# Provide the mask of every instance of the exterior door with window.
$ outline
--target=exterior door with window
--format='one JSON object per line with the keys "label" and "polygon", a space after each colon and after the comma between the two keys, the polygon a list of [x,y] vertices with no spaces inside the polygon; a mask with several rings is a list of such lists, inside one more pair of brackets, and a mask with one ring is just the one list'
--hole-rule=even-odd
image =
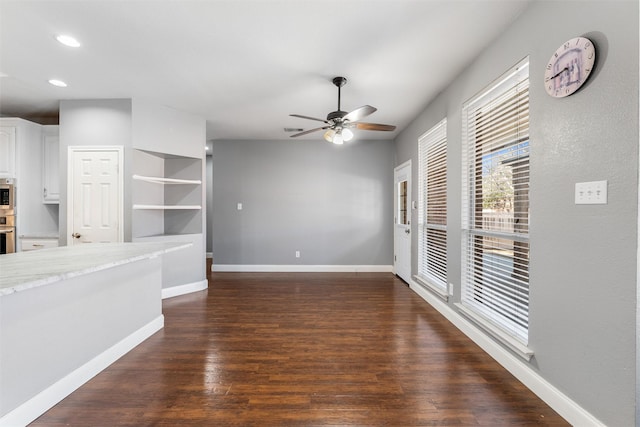
{"label": "exterior door with window", "polygon": [[71,147],[69,151],[69,187],[67,220],[69,236],[69,245],[84,243],[123,242],[122,221],[122,182],[121,165],[122,152],[121,147],[98,149]]}
{"label": "exterior door with window", "polygon": [[411,162],[409,161],[394,169],[394,256],[394,273],[409,284],[411,276]]}

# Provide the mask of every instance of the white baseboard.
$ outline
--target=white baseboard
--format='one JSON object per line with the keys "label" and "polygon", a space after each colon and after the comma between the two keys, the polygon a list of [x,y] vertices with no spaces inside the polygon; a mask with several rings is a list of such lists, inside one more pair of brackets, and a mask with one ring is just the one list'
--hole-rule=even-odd
{"label": "white baseboard", "polygon": [[208,281],[204,279],[203,281],[195,282],[162,289],[162,299],[165,299],[194,292],[200,291],[204,290],[208,288]]}
{"label": "white baseboard", "polygon": [[70,373],[35,396],[3,416],[0,420],[0,426],[14,427],[19,426],[25,426],[43,414],[107,367],[141,343],[156,332],[164,327],[164,315],[159,315],[155,319]]}
{"label": "white baseboard", "polygon": [[212,264],[211,271],[219,272],[357,272],[393,272],[393,266],[389,265],[238,265]]}
{"label": "white baseboard", "polygon": [[572,425],[588,427],[588,426],[601,427],[605,425],[567,396],[560,391],[522,361],[484,333],[477,327],[454,310],[441,299],[424,288],[413,280],[409,287],[426,301],[493,358]]}

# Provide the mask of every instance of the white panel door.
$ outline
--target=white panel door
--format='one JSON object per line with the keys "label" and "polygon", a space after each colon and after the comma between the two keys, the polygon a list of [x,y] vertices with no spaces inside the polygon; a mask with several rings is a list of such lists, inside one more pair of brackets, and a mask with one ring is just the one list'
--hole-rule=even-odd
{"label": "white panel door", "polygon": [[116,150],[94,151],[82,151],[72,150],[70,154],[69,162],[71,170],[69,203],[68,207],[69,223],[70,245],[85,243],[116,242],[122,241],[121,206],[122,206],[121,181],[119,172],[120,152]]}
{"label": "white panel door", "polygon": [[394,169],[394,258],[394,270],[395,274],[408,283],[410,283],[411,273],[411,164],[410,161]]}

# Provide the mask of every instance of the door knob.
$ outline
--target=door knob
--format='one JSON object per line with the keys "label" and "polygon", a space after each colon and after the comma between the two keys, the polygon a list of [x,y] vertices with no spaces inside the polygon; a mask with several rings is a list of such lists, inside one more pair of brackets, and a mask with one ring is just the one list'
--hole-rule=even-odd
{"label": "door knob", "polygon": [[76,232],[77,233],[73,233],[71,236],[77,239],[81,237],[81,235],[80,234]]}
{"label": "door knob", "polygon": [[405,229],[405,233],[408,234],[410,233],[410,229]]}

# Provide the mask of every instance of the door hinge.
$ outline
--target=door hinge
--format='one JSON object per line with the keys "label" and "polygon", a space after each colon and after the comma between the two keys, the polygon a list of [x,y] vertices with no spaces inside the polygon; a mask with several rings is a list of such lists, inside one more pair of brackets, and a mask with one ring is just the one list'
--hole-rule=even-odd
{"label": "door hinge", "polygon": [[394,261],[397,261],[397,257],[398,256],[394,255]]}

